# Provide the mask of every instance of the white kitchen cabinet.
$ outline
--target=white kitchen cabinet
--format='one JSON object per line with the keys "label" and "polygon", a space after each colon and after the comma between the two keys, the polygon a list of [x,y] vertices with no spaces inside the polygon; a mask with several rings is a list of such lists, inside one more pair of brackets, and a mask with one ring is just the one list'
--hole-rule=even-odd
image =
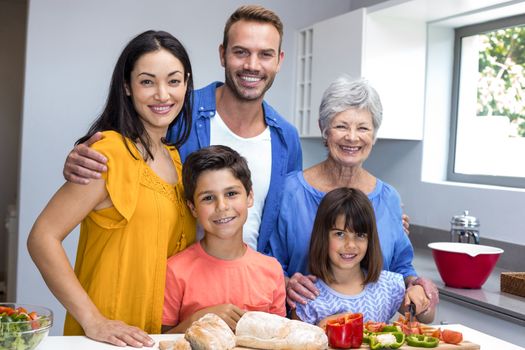
{"label": "white kitchen cabinet", "polygon": [[334,79],[344,73],[356,77],[360,76],[362,59],[362,46],[361,40],[351,40],[362,36],[365,9],[359,9],[334,18],[317,23],[299,32],[299,53],[297,61],[298,69],[298,75],[296,110],[296,125],[302,137],[320,137],[320,131],[317,123],[319,108],[323,92]]}
{"label": "white kitchen cabinet", "polygon": [[317,123],[319,107],[323,92],[334,79],[345,73],[353,77],[365,77],[379,92],[383,105],[383,123],[378,133],[379,138],[415,140],[422,140],[423,130],[425,67],[426,23],[420,20],[393,16],[380,10],[372,11],[362,8],[315,24],[299,32],[297,62],[297,86],[295,116],[294,121],[302,137],[319,137],[320,133]]}

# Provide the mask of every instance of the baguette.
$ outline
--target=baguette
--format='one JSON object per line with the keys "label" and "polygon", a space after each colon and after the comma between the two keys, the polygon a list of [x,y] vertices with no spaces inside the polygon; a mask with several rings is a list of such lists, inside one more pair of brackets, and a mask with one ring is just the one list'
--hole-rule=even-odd
{"label": "baguette", "polygon": [[277,350],[322,350],[328,348],[328,342],[327,337],[321,328],[310,324],[295,320],[290,320],[280,316],[263,312],[251,311],[244,314],[238,322],[236,328],[236,340],[237,346],[249,347],[258,349]]}

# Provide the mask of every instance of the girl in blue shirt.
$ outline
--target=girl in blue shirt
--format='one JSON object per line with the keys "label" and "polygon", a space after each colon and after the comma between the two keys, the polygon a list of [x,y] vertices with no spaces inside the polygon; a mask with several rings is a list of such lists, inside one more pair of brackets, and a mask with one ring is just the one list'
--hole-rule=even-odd
{"label": "girl in blue shirt", "polygon": [[[411,299],[422,298],[421,303],[427,307],[430,303],[420,285],[410,286],[405,297],[405,285],[402,274],[382,270],[383,261],[374,212],[368,197],[358,189],[344,187],[329,191],[321,202],[315,219],[309,247],[309,272],[318,277],[316,285],[321,295],[305,304],[297,304],[297,308],[293,311],[293,317],[312,324],[318,324],[322,320],[335,314],[353,312],[363,313],[363,321],[387,322],[395,315],[396,311],[405,312]],[[424,317],[433,319],[435,309],[429,308]]]}

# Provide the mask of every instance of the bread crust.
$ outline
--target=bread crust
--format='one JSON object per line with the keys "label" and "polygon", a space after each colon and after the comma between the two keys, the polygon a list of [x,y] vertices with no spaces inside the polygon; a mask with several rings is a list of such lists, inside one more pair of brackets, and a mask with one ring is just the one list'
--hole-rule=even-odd
{"label": "bread crust", "polygon": [[251,347],[252,348],[274,350],[322,350],[328,348],[328,340],[323,330],[319,327],[303,322],[295,320],[291,320],[277,315],[256,311],[252,311],[244,314],[238,322],[236,328],[236,338],[237,346]]}
{"label": "bread crust", "polygon": [[230,350],[235,347],[236,343],[234,334],[225,321],[215,314],[210,313],[203,316],[192,324],[185,332],[185,338],[190,344],[192,350]]}
{"label": "bread crust", "polygon": [[166,341],[160,341],[159,344],[159,349],[162,350],[192,350],[189,342],[183,338],[182,337],[178,339],[173,341],[170,340]]}

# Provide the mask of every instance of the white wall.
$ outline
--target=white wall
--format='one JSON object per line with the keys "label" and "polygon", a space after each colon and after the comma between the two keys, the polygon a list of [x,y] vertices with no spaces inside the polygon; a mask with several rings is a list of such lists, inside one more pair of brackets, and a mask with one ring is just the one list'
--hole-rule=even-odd
{"label": "white wall", "polygon": [[[103,0],[82,1],[56,0],[30,1],[28,27],[21,156],[19,246],[17,300],[21,302],[48,305],[55,311],[56,321],[52,334],[60,334],[62,330],[64,311],[47,289],[27,253],[25,242],[33,222],[50,197],[62,183],[62,166],[66,155],[76,139],[87,131],[88,126],[102,109],[113,65],[122,48],[131,37],[147,29],[167,30],[184,42],[192,60],[196,87],[200,87],[213,80],[221,80],[224,76],[218,57],[218,46],[221,41],[224,23],[231,12],[244,2],[235,0],[209,1],[158,0],[154,1],[134,0],[109,1]],[[268,0],[257,2],[277,12],[285,24],[283,48],[286,54],[284,64],[267,98],[281,113],[291,117],[294,80],[294,64],[295,30],[321,20],[349,10],[351,1],[331,0],[295,0],[291,1]],[[77,231],[63,242],[69,256],[73,262],[77,241]]]}
{"label": "white wall", "polygon": [[0,0],[0,48],[0,76],[3,82],[0,86],[0,159],[2,165],[0,171],[0,239],[0,281],[7,279],[8,253],[9,246],[5,243],[8,239],[5,225],[7,206],[16,202],[17,196],[19,157],[19,142],[22,106],[25,36],[26,26],[25,22],[27,6],[26,1],[14,1]]}

